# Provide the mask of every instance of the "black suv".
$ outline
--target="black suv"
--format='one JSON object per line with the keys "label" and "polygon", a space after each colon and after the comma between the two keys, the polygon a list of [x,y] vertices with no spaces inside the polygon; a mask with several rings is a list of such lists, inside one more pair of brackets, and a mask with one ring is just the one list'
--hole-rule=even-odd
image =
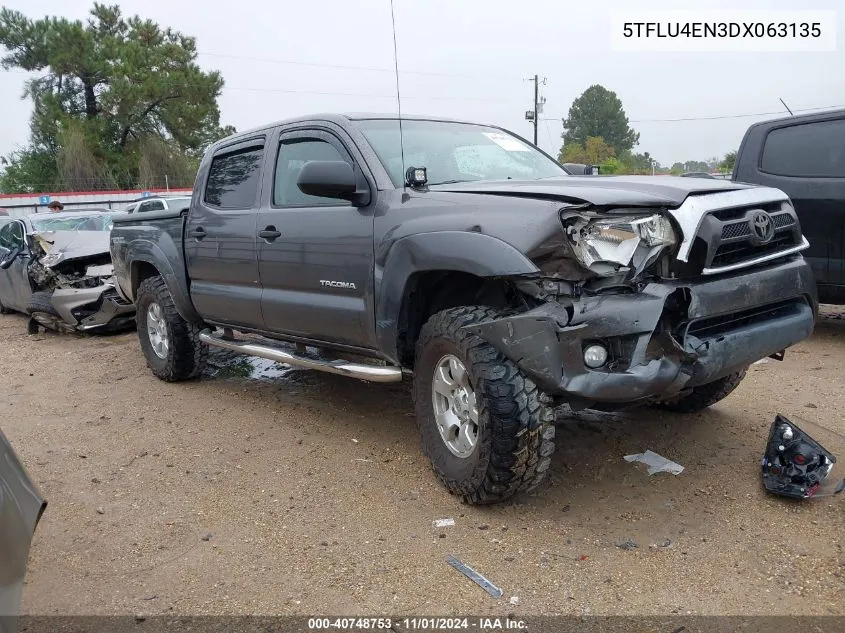
{"label": "black suv", "polygon": [[820,301],[845,305],[845,108],[840,110],[796,116],[753,124],[747,131],[739,149],[732,180],[778,188],[788,194],[794,204],[803,232],[811,245],[803,254],[811,266],[817,281]]}

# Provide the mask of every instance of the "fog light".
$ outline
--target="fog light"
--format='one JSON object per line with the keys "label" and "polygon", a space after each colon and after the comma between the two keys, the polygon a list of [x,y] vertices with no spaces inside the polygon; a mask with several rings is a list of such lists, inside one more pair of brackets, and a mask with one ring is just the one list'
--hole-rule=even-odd
{"label": "fog light", "polygon": [[587,347],[584,352],[584,361],[587,366],[591,368],[598,368],[604,365],[608,358],[608,354],[607,349],[603,346],[598,344],[594,344]]}

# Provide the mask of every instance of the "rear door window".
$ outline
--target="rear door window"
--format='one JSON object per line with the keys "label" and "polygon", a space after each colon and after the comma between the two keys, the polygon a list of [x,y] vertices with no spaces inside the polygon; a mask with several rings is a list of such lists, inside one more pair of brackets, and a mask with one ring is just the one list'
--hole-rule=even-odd
{"label": "rear door window", "polygon": [[210,206],[222,209],[248,209],[255,206],[260,179],[261,165],[261,160],[263,156],[263,147],[251,147],[244,150],[218,155],[213,158],[206,185],[204,198],[206,203]]}
{"label": "rear door window", "polygon": [[809,123],[774,129],[767,135],[761,161],[761,171],[777,175],[812,178],[845,178],[845,119]]}

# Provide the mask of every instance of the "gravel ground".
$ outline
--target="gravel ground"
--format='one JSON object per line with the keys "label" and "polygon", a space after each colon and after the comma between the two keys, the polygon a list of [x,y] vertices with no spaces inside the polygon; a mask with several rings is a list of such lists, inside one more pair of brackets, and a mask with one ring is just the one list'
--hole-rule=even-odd
{"label": "gravel ground", "polygon": [[[2,426],[50,504],[35,535],[23,607],[28,614],[461,614],[845,614],[845,504],[840,497],[795,503],[767,496],[760,485],[759,464],[769,426],[776,412],[820,423],[845,435],[845,395],[840,384],[845,364],[845,312],[827,309],[812,339],[788,351],[785,361],[756,364],[735,394],[705,413],[686,417],[647,410],[617,415],[560,412],[556,451],[549,480],[539,491],[498,507],[465,507],[440,486],[420,452],[408,387],[370,385],[320,373],[295,371],[273,379],[244,377],[241,368],[191,383],[165,384],[146,370],[134,333],[106,337],[28,336],[21,316],[0,316],[5,363],[0,368]],[[648,476],[621,456],[650,449],[686,466],[683,474]],[[496,601],[444,562],[451,553],[503,588],[504,596]],[[433,520],[454,517],[455,526],[434,529]]]}

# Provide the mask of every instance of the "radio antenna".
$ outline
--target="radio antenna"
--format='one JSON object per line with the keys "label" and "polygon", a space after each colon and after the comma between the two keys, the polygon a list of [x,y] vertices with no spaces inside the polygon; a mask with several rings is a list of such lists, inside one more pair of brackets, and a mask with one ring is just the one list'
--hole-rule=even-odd
{"label": "radio antenna", "polygon": [[402,168],[402,174],[403,190],[406,190],[406,171],[404,151],[404,144],[402,122],[401,100],[400,95],[400,84],[398,66],[398,59],[395,16],[394,11],[394,1],[390,0],[391,14],[393,37],[394,61],[395,71],[396,91],[399,122],[400,144],[400,149]]}

